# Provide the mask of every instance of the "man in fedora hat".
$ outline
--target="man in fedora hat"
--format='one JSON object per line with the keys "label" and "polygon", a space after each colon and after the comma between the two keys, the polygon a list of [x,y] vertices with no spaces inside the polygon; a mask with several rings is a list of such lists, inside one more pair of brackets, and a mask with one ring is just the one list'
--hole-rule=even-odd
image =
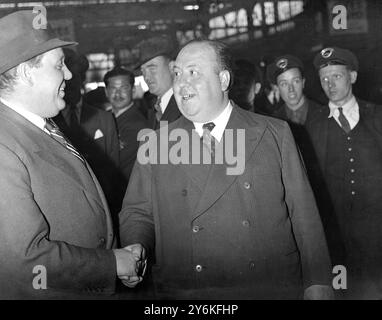
{"label": "man in fedora hat", "polygon": [[118,275],[128,287],[136,285],[142,278],[137,275],[140,258],[144,252],[142,246],[138,244],[121,249],[114,249],[114,238],[109,211],[103,192],[87,162],[65,137],[51,119],[65,107],[64,97],[65,81],[72,77],[64,62],[63,47],[75,44],[54,38],[48,29],[33,29],[34,13],[26,10],[12,13],[0,19],[0,156],[1,160],[0,171],[0,254],[1,258],[0,275],[0,299],[43,299],[94,298],[113,293]]}
{"label": "man in fedora hat", "polygon": [[[312,124],[311,137],[325,182],[325,187],[320,190],[324,196],[328,191],[328,197],[323,197],[320,201],[326,203],[327,209],[327,216],[331,216],[332,228],[327,231],[330,236],[328,241],[335,263],[345,265],[348,277],[346,295],[350,299],[382,299],[382,236],[381,232],[382,224],[382,187],[382,107],[355,97],[353,93],[353,86],[356,82],[359,65],[357,57],[349,50],[335,47],[328,47],[317,53],[314,59],[314,65],[317,69],[322,87],[329,100],[328,105],[316,110],[312,118]],[[343,247],[337,246],[342,243]]]}
{"label": "man in fedora hat", "polygon": [[172,85],[173,79],[172,71],[173,59],[173,46],[169,38],[164,36],[147,39],[138,44],[139,54],[139,63],[138,65],[149,88],[149,92],[156,96],[156,101],[153,106],[148,109],[148,120],[151,128],[155,129],[159,128],[159,121],[167,121],[169,124],[179,118],[181,114],[177,106],[173,93]]}

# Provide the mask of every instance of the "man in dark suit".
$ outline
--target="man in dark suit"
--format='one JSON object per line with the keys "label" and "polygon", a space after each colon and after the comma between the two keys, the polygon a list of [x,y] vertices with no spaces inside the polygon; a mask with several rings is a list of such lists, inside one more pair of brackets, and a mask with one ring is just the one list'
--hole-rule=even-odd
{"label": "man in dark suit", "polygon": [[156,101],[154,105],[150,105],[147,111],[147,115],[150,127],[158,130],[160,121],[172,122],[179,118],[181,114],[178,109],[173,93],[172,86],[172,67],[173,63],[172,56],[174,49],[169,37],[161,36],[163,37],[155,37],[143,41],[138,45],[139,53],[139,66],[145,81],[149,88],[150,93],[157,97]]}
{"label": "man in dark suit", "polygon": [[0,122],[0,177],[0,253],[1,257],[0,274],[0,299],[52,299],[104,297],[114,292],[117,275],[128,286],[135,286],[141,279],[137,274],[139,256],[136,249],[139,245],[114,250],[114,238],[109,211],[102,189],[86,160],[68,141],[51,119],[65,107],[64,95],[65,81],[72,77],[64,62],[62,47],[75,44],[74,42],[65,42],[53,37],[49,27],[34,28],[35,15],[31,9],[12,13],[0,19]]}
{"label": "man in dark suit", "polygon": [[[120,231],[122,243],[138,242],[155,234],[155,253],[156,262],[152,269],[157,298],[188,299],[293,299],[301,298],[312,299],[330,298],[332,294],[330,286],[330,261],[322,227],[312,192],[289,128],[285,122],[243,110],[229,101],[228,92],[231,81],[230,60],[226,45],[213,41],[193,41],[184,47],[177,56],[174,69],[174,94],[183,116],[169,126],[148,134],[140,148],[120,215],[121,226]],[[236,153],[236,163],[230,161]]]}
{"label": "man in dark suit", "polygon": [[120,183],[118,193],[118,202],[120,211],[123,197],[126,191],[132,169],[136,159],[137,151],[139,146],[138,133],[143,129],[148,128],[148,124],[138,105],[133,101],[134,85],[134,74],[124,68],[118,67],[106,73],[104,77],[104,81],[106,88],[106,95],[112,107],[112,113],[115,118],[117,126],[120,157],[120,175],[119,179]]}
{"label": "man in dark suit", "polygon": [[73,50],[64,48],[65,59],[65,63],[72,74],[72,78],[66,82],[64,99],[66,103],[66,107],[53,119],[63,132],[86,159],[90,165],[101,185],[111,210],[114,225],[117,226],[117,215],[120,209],[119,197],[116,196],[118,190],[115,183],[118,176],[119,160],[119,143],[116,124],[112,115],[105,111],[85,103],[81,91],[82,87],[88,67],[88,62],[85,56],[78,54]]}
{"label": "man in dark suit", "polygon": [[340,229],[328,230],[334,237],[334,243],[342,242],[345,252],[337,252],[338,248],[331,246],[329,241],[329,247],[336,255],[342,259],[341,263],[347,268],[348,277],[346,294],[353,299],[382,299],[382,236],[380,230],[382,226],[382,187],[382,107],[360,100],[353,95],[352,88],[357,79],[358,61],[355,55],[349,50],[334,47],[324,49],[315,56],[314,64],[319,74],[321,85],[329,100],[329,105],[316,110],[312,117],[310,133],[325,182],[321,191],[325,193],[329,191],[329,196],[320,200],[327,203],[328,211]]}

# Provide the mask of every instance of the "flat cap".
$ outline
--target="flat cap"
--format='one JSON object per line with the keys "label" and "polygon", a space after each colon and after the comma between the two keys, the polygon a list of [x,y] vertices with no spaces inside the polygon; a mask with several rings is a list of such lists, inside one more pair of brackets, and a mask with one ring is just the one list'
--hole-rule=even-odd
{"label": "flat cap", "polygon": [[304,68],[303,64],[301,60],[295,56],[291,55],[284,55],[277,57],[272,63],[268,65],[266,72],[267,76],[267,78],[272,84],[276,84],[277,82],[277,77],[281,74],[290,69],[294,68],[298,68],[302,73],[304,69]]}
{"label": "flat cap", "polygon": [[349,50],[341,48],[335,47],[327,47],[318,52],[315,57],[313,63],[316,69],[318,70],[328,65],[344,65],[348,66],[351,70],[358,71],[359,65],[357,57]]}
{"label": "flat cap", "polygon": [[142,65],[155,57],[163,55],[172,58],[174,54],[175,48],[173,41],[171,41],[169,37],[165,35],[161,35],[163,36],[154,37],[146,39],[140,42],[137,46],[139,53],[139,59],[136,69]]}

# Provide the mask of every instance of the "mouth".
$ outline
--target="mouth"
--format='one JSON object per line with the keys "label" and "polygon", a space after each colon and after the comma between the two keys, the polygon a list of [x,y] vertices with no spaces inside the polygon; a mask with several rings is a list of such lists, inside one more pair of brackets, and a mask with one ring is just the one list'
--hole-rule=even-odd
{"label": "mouth", "polygon": [[58,94],[60,98],[64,98],[65,94],[65,85],[64,85],[60,87],[59,92]]}
{"label": "mouth", "polygon": [[194,94],[188,93],[190,94],[185,94],[181,95],[182,99],[182,100],[187,101],[191,99],[196,95]]}

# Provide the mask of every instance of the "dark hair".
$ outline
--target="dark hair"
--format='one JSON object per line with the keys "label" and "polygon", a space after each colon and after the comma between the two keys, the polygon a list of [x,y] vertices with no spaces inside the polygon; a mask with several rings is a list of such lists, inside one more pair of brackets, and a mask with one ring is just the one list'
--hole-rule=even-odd
{"label": "dark hair", "polygon": [[183,48],[189,44],[196,43],[207,44],[215,53],[217,60],[217,64],[219,69],[217,71],[219,72],[225,70],[229,71],[230,77],[230,82],[227,90],[229,90],[232,86],[234,78],[232,53],[228,45],[220,41],[212,40],[202,38],[200,39],[196,39],[192,40],[184,45]]}
{"label": "dark hair", "polygon": [[106,86],[108,86],[108,80],[113,77],[120,76],[127,76],[129,79],[130,85],[133,86],[134,86],[135,76],[134,78],[134,73],[122,67],[115,67],[115,68],[109,71],[105,74],[104,79],[103,79]]}
{"label": "dark hair", "polygon": [[241,107],[248,110],[253,108],[253,101],[248,101],[248,96],[252,87],[257,83],[262,84],[262,75],[260,69],[254,64],[247,60],[240,59],[235,61],[233,70],[235,81],[229,93],[229,97],[234,101]]}

